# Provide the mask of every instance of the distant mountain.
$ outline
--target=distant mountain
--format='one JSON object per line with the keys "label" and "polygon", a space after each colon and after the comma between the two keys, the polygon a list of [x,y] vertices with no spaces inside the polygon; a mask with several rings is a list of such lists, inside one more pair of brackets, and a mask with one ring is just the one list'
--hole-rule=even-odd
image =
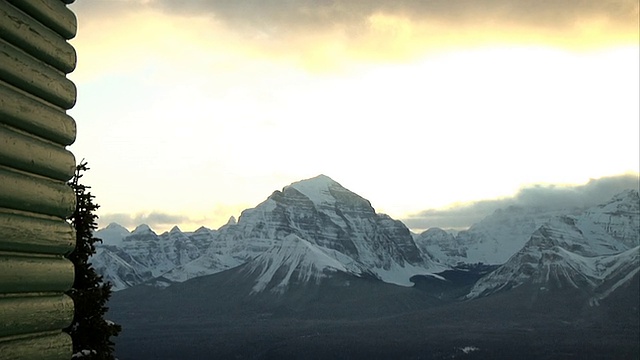
{"label": "distant mountain", "polygon": [[[124,246],[134,240],[132,263],[164,264],[190,256],[178,256],[179,243],[194,242],[196,237],[208,245],[201,256],[145,282],[113,294],[109,316],[126,328],[118,339],[117,356],[139,359],[226,358],[286,359],[291,358],[390,358],[409,359],[478,358],[495,359],[638,358],[639,315],[640,199],[637,191],[623,192],[604,204],[578,212],[552,214],[513,209],[494,214],[470,233],[478,238],[454,236],[436,228],[426,233],[437,252],[418,251],[404,225],[374,211],[368,202],[324,176],[289,185],[217,231],[202,229],[179,237],[177,228],[168,247],[158,245],[170,234],[153,237],[145,227],[123,239]],[[496,250],[495,243],[510,242],[507,229],[513,228],[518,242],[523,232],[531,230],[527,239],[502,265],[465,264],[469,259],[495,261],[511,252],[514,241]],[[413,288],[389,283],[409,275]],[[455,267],[446,268],[436,262],[451,264],[463,258]],[[149,248],[166,255],[149,256]],[[501,229],[491,231],[491,222]]]}
{"label": "distant mountain", "polygon": [[403,224],[382,214],[377,214],[368,201],[346,189],[328,177],[321,175],[314,178],[297,182],[275,192],[255,208],[244,210],[238,221],[232,216],[227,224],[218,230],[211,230],[203,227],[192,233],[182,233],[177,227],[159,237],[147,225],[141,225],[132,233],[117,224],[111,224],[95,234],[105,240],[92,260],[99,272],[119,290],[140,283],[150,281],[161,287],[192,278],[217,273],[246,263],[268,252],[274,253],[289,235],[294,235],[318,249],[323,249],[328,256],[341,263],[351,274],[370,273],[387,282],[411,286],[410,276],[443,271],[480,263],[487,265],[501,265],[523,248],[536,230],[558,216],[574,217],[583,232],[602,231],[617,239],[615,245],[605,238],[596,254],[605,254],[604,249],[612,246],[610,254],[628,250],[637,237],[636,226],[629,217],[611,215],[637,212],[633,205],[638,191],[630,190],[618,195],[610,202],[587,210],[574,208],[565,210],[545,211],[535,208],[512,207],[498,210],[469,229],[454,235],[435,227],[412,237]]}
{"label": "distant mountain", "polygon": [[346,189],[328,177],[321,175],[314,178],[294,183],[279,191],[274,192],[267,200],[256,207],[243,212],[236,226],[231,226],[220,230],[220,239],[230,245],[228,252],[247,261],[261,255],[269,249],[280,244],[285,238],[293,235],[317,247],[327,249],[327,255],[340,263],[347,269],[365,269],[387,282],[410,285],[409,278],[417,273],[425,273],[434,268],[434,264],[423,258],[415,244],[408,229],[400,221],[394,220],[386,215],[376,213],[369,201]]}
{"label": "distant mountain", "polygon": [[574,288],[589,293],[594,302],[599,301],[637,274],[640,268],[639,257],[640,251],[640,198],[637,191],[632,190],[617,195],[609,202],[589,209],[579,216],[559,216],[546,223],[534,232],[524,247],[499,268],[476,283],[468,297],[480,297],[530,284],[545,291],[564,288]]}
{"label": "distant mountain", "polygon": [[112,290],[117,291],[142,283],[153,278],[151,271],[118,248],[107,246],[96,246],[96,253],[91,257],[90,261],[98,274],[102,275],[103,281],[112,283]]}
{"label": "distant mountain", "polygon": [[199,257],[215,236],[215,232],[202,228],[192,234],[185,234],[175,227],[159,236],[145,224],[140,225],[131,233],[118,224],[111,224],[105,228],[98,230],[94,236],[103,239],[103,244],[97,244],[96,253],[90,260],[97,272],[102,275],[105,281],[111,281],[114,290],[119,290],[151,280],[177,267],[187,263]]}
{"label": "distant mountain", "polygon": [[[369,201],[348,190],[327,176],[321,175],[313,178],[297,182],[276,191],[263,202],[254,208],[243,211],[237,222],[233,218],[224,226],[214,233],[205,229],[186,235],[175,228],[170,232],[158,236],[145,225],[141,225],[129,235],[121,240],[121,246],[106,249],[119,257],[138,273],[151,273],[155,284],[162,286],[200,276],[216,273],[251,261],[259,257],[263,259],[285,250],[292,239],[297,239],[298,244],[308,244],[312,250],[322,254],[324,260],[337,264],[334,268],[343,269],[352,274],[369,274],[386,282],[410,286],[410,276],[443,270],[444,267],[424,257],[404,224],[385,215],[376,213]],[[103,257],[95,257],[96,268],[105,269],[104,265],[98,263]],[[128,254],[133,262],[127,261],[122,253]],[[109,271],[105,273],[122,273],[127,271]],[[293,264],[280,264],[287,267],[298,266]]]}
{"label": "distant mountain", "polygon": [[481,263],[489,265],[500,265],[504,263],[514,254],[521,249],[536,229],[554,217],[560,215],[570,215],[579,213],[585,209],[572,208],[561,210],[550,210],[532,207],[523,207],[511,206],[505,209],[499,209],[479,222],[473,225],[467,230],[461,231],[454,235],[438,228],[431,228],[420,234],[415,236],[415,242],[422,252],[431,255],[434,260],[450,267],[466,264],[474,264]]}
{"label": "distant mountain", "polygon": [[116,223],[110,223],[108,226],[97,231],[94,236],[102,240],[102,245],[115,246],[122,246],[122,240],[131,234],[127,229],[120,225]]}

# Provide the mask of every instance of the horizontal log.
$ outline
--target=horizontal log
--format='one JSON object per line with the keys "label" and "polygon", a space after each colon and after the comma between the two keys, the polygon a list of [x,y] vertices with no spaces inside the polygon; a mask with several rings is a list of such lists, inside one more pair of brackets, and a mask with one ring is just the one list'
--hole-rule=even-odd
{"label": "horizontal log", "polygon": [[2,188],[0,188],[0,208],[5,208],[25,211],[65,218],[72,214],[75,209],[75,195],[71,187],[64,182],[56,181],[27,174],[15,171],[4,167],[0,167],[0,184],[2,184]]}
{"label": "horizontal log", "polygon": [[0,251],[7,251],[29,253],[37,253],[57,255],[66,255],[75,249],[75,234],[71,225],[65,221],[60,219],[56,220],[29,216],[22,214],[14,213],[10,210],[0,209]]}
{"label": "horizontal log", "polygon": [[5,41],[0,39],[0,79],[21,89],[45,100],[66,110],[71,108],[75,105],[77,91],[73,82],[66,78],[64,74],[58,71],[52,67],[40,61]]}
{"label": "horizontal log", "polygon": [[72,153],[60,146],[54,145],[35,137],[19,133],[4,125],[0,124],[0,164],[13,168],[63,181],[67,181],[73,176],[75,169],[75,158]]}
{"label": "horizontal log", "polygon": [[63,292],[69,290],[73,284],[74,278],[74,270],[73,263],[69,260],[61,256],[44,256],[40,257],[14,256],[10,253],[2,253],[0,256],[0,293],[18,293],[41,292]]}
{"label": "horizontal log", "polygon": [[61,294],[50,296],[12,297],[0,298],[0,337],[56,330],[60,330],[70,325],[73,319],[74,313],[74,307],[73,300],[66,295]]}
{"label": "horizontal log", "polygon": [[3,39],[15,45],[36,58],[52,66],[65,73],[70,73],[75,69],[77,58],[74,48],[63,37],[26,14],[3,0],[0,4],[0,16],[3,20],[0,24],[0,33]]}
{"label": "horizontal log", "polygon": [[43,24],[53,30],[66,39],[71,39],[76,36],[77,28],[77,20],[75,14],[70,10],[61,1],[41,0],[9,0],[13,5],[23,11]]}
{"label": "horizontal log", "polygon": [[0,338],[0,360],[29,360],[33,359],[46,360],[67,360],[71,359],[73,349],[71,336],[66,333],[58,331],[53,333],[40,333],[32,336],[17,338],[13,337],[9,340],[4,341]]}
{"label": "horizontal log", "polygon": [[65,113],[63,109],[56,107],[33,96],[7,83],[0,81],[0,122],[17,128],[52,141],[62,145],[70,145],[75,141],[77,128],[75,120]]}

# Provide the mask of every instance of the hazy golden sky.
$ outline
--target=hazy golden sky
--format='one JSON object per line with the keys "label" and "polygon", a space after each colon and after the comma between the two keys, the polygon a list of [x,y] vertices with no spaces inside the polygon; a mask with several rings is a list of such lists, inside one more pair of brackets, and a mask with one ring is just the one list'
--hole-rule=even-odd
{"label": "hazy golden sky", "polygon": [[78,68],[70,76],[78,86],[78,103],[70,113],[78,122],[78,142],[71,147],[78,158],[87,158],[92,169],[86,178],[101,204],[101,226],[115,219],[127,226],[144,221],[160,232],[175,223],[190,231],[201,225],[216,228],[246,208],[255,206],[273,191],[295,181],[323,173],[371,201],[375,208],[396,218],[447,205],[515,195],[521,188],[536,184],[583,184],[591,179],[639,172],[639,43],[637,1],[523,1],[519,0],[451,1],[324,1],[86,0],[71,5],[79,19],[79,34],[72,42],[78,53]]}

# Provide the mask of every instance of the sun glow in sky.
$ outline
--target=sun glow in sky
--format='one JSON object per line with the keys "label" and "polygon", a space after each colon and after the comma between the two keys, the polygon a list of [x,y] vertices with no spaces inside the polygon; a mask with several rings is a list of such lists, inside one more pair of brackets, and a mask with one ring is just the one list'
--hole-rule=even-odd
{"label": "sun glow in sky", "polygon": [[183,230],[193,230],[201,225],[216,229],[244,209],[255,206],[275,190],[301,179],[324,173],[372,202],[376,210],[401,219],[422,210],[510,195],[531,184],[583,184],[591,179],[639,172],[639,89],[638,2],[618,1],[605,6],[593,0],[574,10],[571,2],[521,8],[526,2],[503,0],[480,6],[473,2],[434,2],[400,1],[394,5],[373,1],[366,5],[353,0],[327,6],[301,0],[298,5],[271,3],[130,0],[126,1],[80,1],[71,6],[79,18],[79,33],[72,42],[78,53],[78,68],[69,77],[78,85],[78,103],[70,113],[78,123],[78,139],[71,149],[78,158],[85,158],[92,169],[85,177],[100,204],[101,227],[115,220],[127,226],[146,221],[158,232],[179,224]]}

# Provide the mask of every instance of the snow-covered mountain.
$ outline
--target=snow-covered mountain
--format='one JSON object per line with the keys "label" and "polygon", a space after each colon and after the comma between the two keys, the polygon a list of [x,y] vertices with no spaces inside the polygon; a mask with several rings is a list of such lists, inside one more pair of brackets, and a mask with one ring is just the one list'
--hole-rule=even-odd
{"label": "snow-covered mountain", "polygon": [[318,283],[322,279],[337,271],[361,276],[368,272],[366,268],[340,252],[312,244],[294,234],[290,234],[284,238],[282,242],[268,250],[249,262],[243,269],[247,274],[256,276],[253,292],[260,292],[266,290],[283,293],[291,283]]}
{"label": "snow-covered mountain", "polygon": [[[472,289],[472,297],[513,287],[534,276],[531,269],[548,259],[565,258],[569,267],[583,269],[576,257],[570,257],[564,251],[586,258],[617,255],[638,246],[638,191],[632,190],[621,193],[605,204],[588,209],[547,210],[514,207],[498,210],[469,229],[454,235],[436,227],[414,237],[401,222],[375,212],[369,201],[346,189],[327,176],[319,176],[294,183],[274,193],[256,207],[243,211],[238,220],[232,217],[227,224],[215,231],[203,227],[192,233],[184,233],[175,226],[171,231],[158,235],[145,225],[141,225],[131,233],[114,223],[95,234],[105,240],[92,260],[98,271],[119,290],[137,284],[150,281],[160,286],[217,273],[243,265],[243,269],[256,276],[253,291],[282,291],[290,282],[314,281],[338,271],[353,276],[373,276],[386,282],[409,286],[413,275],[434,273],[466,264],[504,264],[499,270],[483,279]],[[602,267],[610,262],[603,258],[599,262],[588,260],[590,265]],[[610,282],[604,278],[592,284]]]}
{"label": "snow-covered mountain", "polygon": [[[383,214],[377,214],[369,201],[346,189],[327,176],[322,175],[297,182],[276,191],[263,202],[254,208],[243,211],[237,222],[233,218],[213,234],[210,230],[201,229],[187,236],[176,228],[159,236],[143,224],[121,240],[121,246],[109,247],[105,251],[110,251],[118,255],[123,252],[129,255],[133,261],[132,267],[138,273],[149,273],[161,283],[179,282],[195,277],[216,273],[255,260],[273,267],[277,264],[294,270],[301,264],[281,262],[294,261],[295,257],[278,258],[284,249],[291,249],[291,244],[308,244],[306,248],[318,254],[322,253],[325,260],[353,274],[369,273],[386,282],[409,286],[411,276],[445,269],[444,267],[424,257],[416,245],[409,230],[403,223]],[[107,274],[124,272],[103,269]],[[321,272],[326,268],[316,263],[320,268],[311,267]],[[262,269],[267,274],[276,269]],[[104,254],[93,261],[104,259]],[[99,268],[104,268],[103,264],[95,264]],[[255,261],[252,266],[261,267]]]}
{"label": "snow-covered mountain", "polygon": [[[254,208],[245,210],[237,222],[231,221],[217,231],[202,229],[185,236],[193,242],[196,237],[209,245],[199,258],[178,266],[147,284],[171,284],[171,286],[133,286],[114,294],[110,302],[110,317],[130,329],[118,343],[131,358],[204,358],[209,357],[300,358],[326,350],[317,358],[336,358],[347,354],[356,358],[441,358],[467,357],[465,349],[474,348],[476,358],[637,358],[640,204],[637,191],[624,192],[605,204],[576,213],[572,211],[552,216],[529,210],[510,209],[495,213],[473,231],[486,237],[463,243],[464,239],[434,228],[427,232],[437,252],[415,254],[416,246],[407,241],[408,230],[390,218],[375,213],[368,202],[322,176],[285,187]],[[531,229],[526,241],[502,266],[469,264],[433,274],[424,274],[439,259],[469,259],[467,252],[493,260],[509,252],[493,251],[496,241],[513,241],[507,230],[513,226],[516,239]],[[415,287],[396,286],[379,280],[416,271],[424,275],[414,275]],[[193,343],[208,345],[195,353]],[[490,232],[492,222],[501,228]],[[143,236],[134,240],[146,244]]]}
{"label": "snow-covered mountain", "polygon": [[115,246],[122,246],[122,240],[131,234],[127,229],[120,225],[116,223],[110,223],[108,226],[97,231],[94,236],[102,240],[102,242],[97,244],[98,246],[102,245]]}
{"label": "snow-covered mountain", "polygon": [[431,255],[434,260],[451,267],[463,264],[474,264],[481,263],[491,265],[501,265],[522,248],[535,230],[555,216],[577,214],[584,210],[575,208],[560,210],[549,210],[540,208],[511,206],[505,209],[499,209],[479,222],[473,225],[467,230],[461,231],[454,235],[438,228],[431,228],[420,234],[415,236],[415,242],[422,252]]}
{"label": "snow-covered mountain", "polygon": [[[204,255],[181,269],[197,269],[192,275],[200,276],[208,272],[212,274],[231,267],[257,259],[270,266],[269,270],[263,269],[264,273],[276,272],[275,266],[283,266],[293,270],[301,264],[293,263],[282,264],[282,251],[293,248],[312,249],[318,254],[322,253],[324,259],[340,266],[334,267],[354,273],[370,272],[384,281],[408,286],[413,275],[441,269],[437,264],[423,258],[410,233],[404,224],[385,215],[376,213],[369,201],[346,189],[327,176],[321,175],[313,178],[297,182],[276,191],[263,202],[254,208],[243,211],[236,224],[231,222],[219,229],[217,238]],[[306,247],[289,246],[293,243],[310,245]],[[297,257],[290,254],[285,260],[292,261]],[[177,275],[173,272],[166,276],[175,280]],[[319,272],[325,269],[320,265]],[[254,262],[252,266],[261,267]],[[275,259],[267,259],[271,255]]]}
{"label": "snow-covered mountain", "polygon": [[99,230],[94,234],[98,238],[103,239],[103,243],[96,246],[96,253],[90,260],[97,272],[102,275],[105,281],[111,281],[114,290],[118,290],[144,282],[159,276],[177,267],[190,262],[200,256],[215,237],[215,231],[202,228],[191,234],[185,234],[177,227],[172,228],[171,231],[158,235],[145,224],[140,225],[131,233],[118,224],[111,224],[105,228]]}
{"label": "snow-covered mountain", "polygon": [[631,190],[617,195],[609,202],[589,209],[579,216],[559,216],[549,221],[534,232],[525,246],[494,272],[479,280],[472,289],[468,297],[479,297],[529,284],[533,284],[540,289],[574,288],[592,292],[594,301],[601,300],[637,273],[640,268],[639,257],[640,247],[640,198],[637,191]]}
{"label": "snow-covered mountain", "polygon": [[96,253],[92,256],[90,261],[98,274],[100,274],[105,282],[111,282],[113,291],[121,290],[144,282],[153,278],[151,271],[147,270],[146,267],[138,263],[132,258],[118,248],[107,246],[96,246]]}

